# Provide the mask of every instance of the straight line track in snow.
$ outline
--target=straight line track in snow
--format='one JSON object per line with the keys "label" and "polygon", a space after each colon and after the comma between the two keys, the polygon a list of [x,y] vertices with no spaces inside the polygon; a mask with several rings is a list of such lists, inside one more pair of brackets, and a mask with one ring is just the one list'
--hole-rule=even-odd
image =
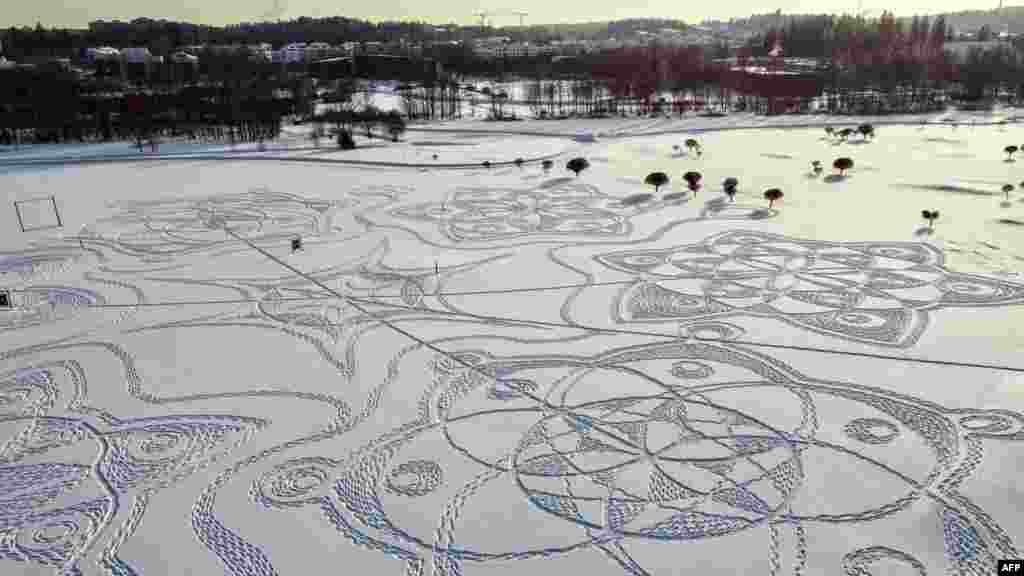
{"label": "straight line track in snow", "polygon": [[[488,379],[492,379],[496,376],[470,363],[456,355],[442,349],[432,343],[418,337],[396,325],[392,322],[371,313],[362,305],[358,299],[347,297],[320,281],[305,273],[251,242],[247,239],[237,234],[225,225],[223,229],[227,234],[245,243],[255,250],[294,273],[346,302],[361,313],[422,346],[451,360],[461,366]],[[543,398],[537,396],[525,388],[521,388],[519,392],[525,397],[550,410],[557,412],[562,412],[571,417],[579,417],[572,412],[553,405]],[[642,449],[629,439],[609,431],[593,422],[592,429],[628,446],[638,450]]]}

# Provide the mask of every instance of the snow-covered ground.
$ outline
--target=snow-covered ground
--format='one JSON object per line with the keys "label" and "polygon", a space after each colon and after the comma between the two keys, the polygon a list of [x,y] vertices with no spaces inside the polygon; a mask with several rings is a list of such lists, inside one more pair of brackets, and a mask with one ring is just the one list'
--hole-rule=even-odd
{"label": "snow-covered ground", "polygon": [[[158,153],[134,154],[129,146],[24,148],[1,155],[0,285],[14,302],[0,320],[0,574],[307,574],[341,566],[361,574],[866,574],[990,574],[997,558],[1018,557],[1024,530],[1019,475],[1024,459],[1024,173],[1001,149],[1024,140],[1016,123],[970,126],[970,116],[956,115],[878,125],[875,140],[834,143],[812,117],[487,123],[466,121],[411,128],[400,143],[363,139],[355,152],[314,149],[301,128],[267,150],[165,144]],[[650,171],[666,171],[672,183],[656,191],[643,180]],[[683,172],[700,171],[704,186],[693,195],[682,180]],[[591,163],[577,178],[563,167],[576,155]],[[675,150],[689,136],[701,141],[702,156]],[[840,155],[856,163],[842,178],[830,166]],[[720,191],[726,176],[740,181],[734,202]],[[785,193],[770,209],[761,193],[770,187]],[[921,210],[940,211],[932,231],[921,218]]]}

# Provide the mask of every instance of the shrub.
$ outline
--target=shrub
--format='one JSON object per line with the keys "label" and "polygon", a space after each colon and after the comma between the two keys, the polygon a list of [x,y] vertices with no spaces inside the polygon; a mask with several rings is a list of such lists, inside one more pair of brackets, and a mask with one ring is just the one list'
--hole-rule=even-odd
{"label": "shrub", "polygon": [[725,193],[730,199],[730,201],[734,201],[734,197],[737,192],[738,180],[733,177],[728,177],[723,182],[723,188]]}
{"label": "shrub", "polygon": [[840,157],[834,161],[833,166],[835,169],[839,170],[841,175],[854,166],[854,163],[852,159],[844,157]]}
{"label": "shrub", "polygon": [[660,187],[669,183],[669,178],[667,174],[662,172],[655,172],[648,174],[644,181],[646,184],[654,186],[656,193],[659,191]]}
{"label": "shrub", "polygon": [[589,163],[586,159],[581,157],[571,159],[566,165],[566,168],[571,171],[572,171],[576,174],[577,178],[581,172],[589,167]]}

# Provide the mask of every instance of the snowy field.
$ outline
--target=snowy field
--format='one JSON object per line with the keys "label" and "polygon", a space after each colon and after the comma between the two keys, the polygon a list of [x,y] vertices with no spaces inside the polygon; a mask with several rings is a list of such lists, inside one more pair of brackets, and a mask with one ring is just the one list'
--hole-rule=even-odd
{"label": "snowy field", "polygon": [[[401,143],[363,139],[355,152],[317,148],[297,129],[267,148],[172,144],[142,155],[128,145],[12,148],[1,153],[0,306],[0,405],[0,574],[320,574],[335,568],[372,575],[753,574],[994,574],[995,559],[1019,557],[1024,535],[1024,443],[1024,163],[1007,160],[1003,147],[1024,144],[1024,133],[1009,114],[961,115],[879,121],[874,140],[835,143],[816,117],[476,122],[411,127]],[[666,171],[672,182],[656,191],[643,180],[650,171]],[[694,195],[681,177],[687,171],[701,172],[703,185]],[[692,136],[702,143],[702,156],[673,148]],[[591,163],[577,178],[564,165],[576,155]],[[720,188],[726,176],[740,181],[734,202]],[[842,176],[830,167],[842,155],[856,164]],[[770,187],[785,193],[770,209],[762,193]],[[940,211],[931,230],[920,211]]]}

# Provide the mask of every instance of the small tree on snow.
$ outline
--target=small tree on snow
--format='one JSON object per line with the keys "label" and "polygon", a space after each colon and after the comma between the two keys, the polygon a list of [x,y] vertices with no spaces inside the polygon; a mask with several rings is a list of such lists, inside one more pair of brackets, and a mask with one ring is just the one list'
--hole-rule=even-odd
{"label": "small tree on snow", "polygon": [[843,157],[835,160],[832,166],[836,169],[839,170],[841,175],[844,175],[846,171],[852,168],[854,164],[853,160],[849,158]]}
{"label": "small tree on snow", "polygon": [[522,169],[524,162],[525,162],[523,158],[516,158],[514,162],[514,163],[518,168]]}
{"label": "small tree on snow", "polygon": [[551,160],[544,160],[542,163],[542,168],[545,173],[548,173],[553,167],[553,161]]}
{"label": "small tree on snow", "polygon": [[699,143],[696,139],[690,138],[686,139],[684,143],[687,149],[694,151],[699,155],[701,155],[701,148]]}
{"label": "small tree on snow", "polygon": [[691,171],[687,172],[683,175],[683,179],[688,183],[688,188],[696,195],[702,185],[700,184],[702,177],[700,172]]}
{"label": "small tree on snow", "polygon": [[738,182],[737,178],[731,177],[727,177],[723,182],[723,188],[725,193],[730,199],[730,201],[734,201],[734,198],[737,192]]}
{"label": "small tree on snow", "polygon": [[769,201],[769,208],[773,207],[774,202],[780,199],[784,196],[783,192],[780,189],[775,188],[769,189],[764,192],[764,198]]}
{"label": "small tree on snow", "polygon": [[874,129],[872,124],[866,123],[858,126],[857,131],[861,134],[862,138],[874,137]]}
{"label": "small tree on snow", "polygon": [[1014,154],[1020,149],[1014,145],[1009,145],[1004,148],[1004,152],[1008,155],[1008,160],[1012,160]]}
{"label": "small tree on snow", "polygon": [[929,229],[933,229],[934,221],[939,218],[939,212],[934,210],[923,210],[921,213],[923,219],[927,220],[929,223]]}
{"label": "small tree on snow", "polygon": [[1007,200],[1009,199],[1009,193],[1013,191],[1014,189],[1014,185],[1010,184],[1005,184],[1002,188],[1002,190]]}
{"label": "small tree on snow", "polygon": [[669,183],[669,179],[668,175],[662,172],[655,172],[648,174],[644,181],[646,184],[654,186],[656,193],[659,191],[660,187]]}
{"label": "small tree on snow", "polygon": [[575,173],[578,178],[580,173],[589,167],[589,162],[585,158],[579,157],[570,160],[566,165],[567,170],[569,170]]}
{"label": "small tree on snow", "polygon": [[814,174],[819,175],[822,173],[823,169],[821,162],[817,160],[811,162],[813,172]]}

